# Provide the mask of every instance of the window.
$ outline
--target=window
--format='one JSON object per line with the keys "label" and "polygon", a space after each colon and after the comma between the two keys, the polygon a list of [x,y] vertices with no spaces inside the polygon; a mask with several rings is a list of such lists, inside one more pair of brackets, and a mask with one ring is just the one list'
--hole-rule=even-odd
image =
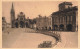
{"label": "window", "polygon": [[68,8],[70,8],[69,5]]}

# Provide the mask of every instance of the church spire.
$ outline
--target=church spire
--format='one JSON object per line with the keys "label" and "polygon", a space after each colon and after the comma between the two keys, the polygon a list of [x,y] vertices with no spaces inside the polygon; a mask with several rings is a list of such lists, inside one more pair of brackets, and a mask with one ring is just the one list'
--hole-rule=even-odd
{"label": "church spire", "polygon": [[12,4],[12,10],[14,8],[13,5],[13,1]]}
{"label": "church spire", "polygon": [[10,12],[11,16],[11,27],[14,28],[14,24],[15,18],[15,13],[13,4],[12,2],[11,10],[11,14]]}
{"label": "church spire", "polygon": [[11,13],[14,12],[14,7],[12,2],[12,4]]}

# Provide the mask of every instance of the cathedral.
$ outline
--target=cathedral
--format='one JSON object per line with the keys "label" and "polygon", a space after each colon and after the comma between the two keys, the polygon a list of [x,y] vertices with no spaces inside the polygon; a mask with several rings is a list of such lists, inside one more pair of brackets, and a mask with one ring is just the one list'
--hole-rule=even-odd
{"label": "cathedral", "polygon": [[17,19],[15,19],[15,12],[14,7],[12,2],[12,6],[10,14],[11,14],[11,27],[14,28],[20,28],[31,27],[29,26],[30,22],[30,19],[26,19],[25,16],[26,15],[22,12],[19,13],[17,17]]}

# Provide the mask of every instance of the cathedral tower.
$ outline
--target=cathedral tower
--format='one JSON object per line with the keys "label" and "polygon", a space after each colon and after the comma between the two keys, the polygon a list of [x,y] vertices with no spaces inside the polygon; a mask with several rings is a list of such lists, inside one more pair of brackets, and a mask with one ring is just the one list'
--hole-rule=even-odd
{"label": "cathedral tower", "polygon": [[14,28],[14,24],[15,18],[15,13],[13,4],[12,2],[12,6],[10,14],[11,14],[11,27]]}

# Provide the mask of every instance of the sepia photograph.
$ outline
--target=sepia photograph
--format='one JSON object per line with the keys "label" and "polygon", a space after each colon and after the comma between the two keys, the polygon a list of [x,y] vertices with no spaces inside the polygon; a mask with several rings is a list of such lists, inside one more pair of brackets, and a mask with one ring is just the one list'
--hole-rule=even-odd
{"label": "sepia photograph", "polygon": [[2,1],[2,19],[1,17],[2,21],[2,48],[78,48],[78,1]]}

